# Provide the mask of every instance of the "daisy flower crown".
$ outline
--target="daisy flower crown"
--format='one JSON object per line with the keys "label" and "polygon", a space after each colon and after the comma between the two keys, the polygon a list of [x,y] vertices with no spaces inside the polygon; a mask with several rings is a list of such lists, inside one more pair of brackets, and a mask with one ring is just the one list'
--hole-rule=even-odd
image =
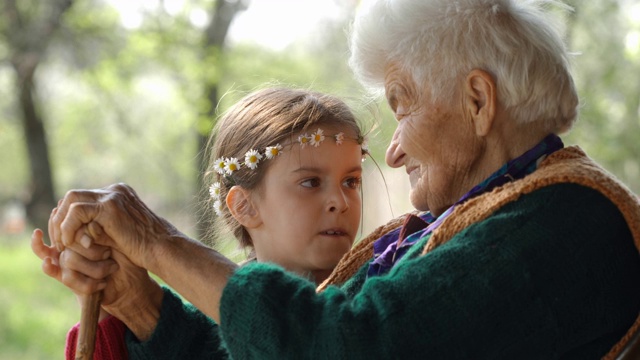
{"label": "daisy flower crown", "polygon": [[[244,167],[253,170],[257,169],[260,161],[272,159],[280,155],[283,150],[283,146],[279,143],[272,146],[267,146],[262,153],[256,149],[252,149],[246,152],[243,161],[234,157],[221,157],[216,160],[214,165],[214,169],[216,173],[233,183],[232,175],[237,171]],[[306,133],[299,135],[295,142],[299,144],[302,149],[308,146],[319,147],[322,142],[327,139],[322,129],[319,128],[310,135]],[[221,182],[213,182],[209,189],[209,192],[214,201],[213,207],[217,217],[222,214],[223,203],[221,197]],[[359,136],[357,142],[361,145],[363,158],[369,151],[366,138]],[[334,140],[336,145],[342,145],[345,139],[345,135],[343,131],[331,136]]]}

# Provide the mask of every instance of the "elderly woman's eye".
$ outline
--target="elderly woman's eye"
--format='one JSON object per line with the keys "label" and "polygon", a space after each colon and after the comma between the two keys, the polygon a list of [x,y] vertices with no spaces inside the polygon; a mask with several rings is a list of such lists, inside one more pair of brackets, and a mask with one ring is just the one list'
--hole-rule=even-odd
{"label": "elderly woman's eye", "polygon": [[409,109],[403,105],[398,105],[395,110],[394,113],[395,117],[398,121],[405,117],[409,115]]}

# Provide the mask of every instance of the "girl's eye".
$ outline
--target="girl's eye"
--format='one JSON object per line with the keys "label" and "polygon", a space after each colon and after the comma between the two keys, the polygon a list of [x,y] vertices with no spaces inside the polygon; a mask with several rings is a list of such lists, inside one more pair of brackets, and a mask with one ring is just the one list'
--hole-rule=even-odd
{"label": "girl's eye", "polygon": [[353,189],[358,189],[361,185],[362,179],[359,177],[353,177],[345,180],[343,184],[347,187]]}
{"label": "girl's eye", "polygon": [[309,188],[317,187],[320,186],[320,180],[317,178],[310,178],[312,179],[303,180],[305,181],[301,182],[301,186]]}

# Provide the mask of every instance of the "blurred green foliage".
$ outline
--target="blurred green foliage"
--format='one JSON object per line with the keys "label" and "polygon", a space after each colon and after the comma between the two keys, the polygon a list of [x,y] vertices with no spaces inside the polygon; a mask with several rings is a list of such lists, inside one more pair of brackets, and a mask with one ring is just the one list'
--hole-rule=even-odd
{"label": "blurred green foliage", "polygon": [[[179,13],[170,14],[160,7],[146,12],[140,28],[123,27],[117,13],[108,2],[96,0],[77,0],[64,17],[64,23],[38,69],[40,104],[46,127],[57,196],[61,197],[67,189],[102,187],[120,180],[132,185],[149,206],[193,237],[200,202],[196,196],[197,152],[196,133],[208,133],[213,119],[203,117],[212,106],[203,96],[207,83],[218,81],[221,87],[221,100],[216,109],[218,115],[247,92],[267,83],[308,87],[337,94],[346,99],[366,122],[372,134],[370,143],[375,159],[386,174],[383,153],[395,125],[385,104],[379,100],[371,101],[353,79],[346,64],[348,49],[344,30],[354,8],[345,7],[343,17],[324,24],[313,35],[279,51],[248,43],[229,46],[223,51],[202,52],[202,29],[188,20],[191,10],[211,8],[211,1],[189,1]],[[582,102],[580,119],[564,142],[579,145],[639,194],[640,185],[640,5],[628,0],[573,1],[576,12],[568,17],[568,40],[571,50],[581,53],[573,59],[577,86]],[[7,235],[0,229],[0,359],[42,359],[61,358],[66,330],[77,321],[79,314],[75,299],[66,289],[41,273],[39,260],[29,251],[27,234]],[[14,75],[6,60],[9,52],[5,41],[0,39],[0,208],[23,200],[29,186],[29,165],[13,82]],[[230,243],[221,244],[224,252],[241,260],[242,254]],[[405,198],[391,193],[397,209],[409,209]],[[377,173],[372,162],[367,161],[365,174]],[[365,232],[382,220],[372,216],[373,223],[365,225]],[[364,193],[365,202],[379,192]],[[380,192],[387,202],[384,186]]]}
{"label": "blurred green foliage", "polygon": [[614,0],[585,2],[576,0],[572,2],[576,10],[569,20],[568,36],[571,50],[578,53],[574,60],[575,79],[581,101],[580,118],[567,138],[568,142],[578,144],[637,193],[640,192],[640,4],[634,1]]}
{"label": "blurred green foliage", "polygon": [[39,259],[32,253],[28,244],[25,240],[27,233],[19,236],[0,236],[0,320],[0,359],[39,359],[46,360],[63,358],[66,333],[79,320],[79,307],[75,296],[61,284],[50,280],[42,273]]}

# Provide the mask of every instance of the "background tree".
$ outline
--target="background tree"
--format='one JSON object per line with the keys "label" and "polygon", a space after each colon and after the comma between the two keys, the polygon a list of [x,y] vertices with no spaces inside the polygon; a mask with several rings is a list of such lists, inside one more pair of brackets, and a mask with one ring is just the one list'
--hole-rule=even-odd
{"label": "background tree", "polygon": [[[224,56],[226,39],[231,23],[238,12],[247,9],[250,0],[234,0],[232,1],[217,1],[211,11],[211,20],[205,30],[202,52],[202,62],[213,68],[219,68],[221,63],[220,59]],[[218,72],[214,72],[214,76],[204,77],[204,95],[207,100],[197,127],[197,161],[198,165],[197,172],[197,188],[206,189],[202,176],[207,172],[208,160],[205,156],[206,152],[206,147],[210,132],[217,118],[216,111],[219,100],[220,77]],[[201,240],[206,237],[207,230],[211,224],[211,220],[204,217],[199,217],[198,235]],[[205,200],[208,195],[207,191],[201,190],[198,203]]]}
{"label": "background tree", "polygon": [[52,208],[56,205],[48,145],[44,125],[46,113],[42,111],[42,105],[38,95],[36,70],[46,56],[48,47],[60,25],[64,14],[72,4],[71,0],[34,1],[23,0],[18,3],[16,0],[3,0],[2,5],[0,35],[6,45],[8,58],[1,61],[9,60],[15,73],[14,87],[28,152],[30,177],[25,204],[26,214],[34,226],[45,228]]}
{"label": "background tree", "polygon": [[[61,357],[65,333],[78,319],[77,301],[66,289],[42,276],[39,263],[30,252],[27,239],[31,226],[10,236],[6,220],[18,207],[15,199],[34,199],[30,155],[22,119],[16,64],[31,71],[30,93],[48,145],[54,192],[59,195],[68,189],[101,187],[120,180],[133,186],[148,205],[196,239],[200,237],[196,204],[200,204],[198,177],[202,166],[200,137],[210,129],[217,116],[246,93],[266,83],[300,86],[334,93],[348,100],[373,135],[370,145],[388,185],[384,183],[372,161],[365,161],[364,212],[387,210],[387,190],[396,216],[411,205],[404,202],[407,182],[401,172],[388,169],[382,162],[384,150],[395,125],[383,99],[369,100],[347,68],[348,48],[345,32],[358,1],[322,0],[322,4],[334,4],[340,15],[326,19],[314,32],[281,49],[248,42],[230,42],[232,33],[207,40],[209,28],[233,29],[234,22],[264,1],[274,7],[280,0],[252,0],[245,13],[240,2],[229,0],[73,0],[73,5],[61,10],[72,0],[0,0],[0,320],[0,358],[48,359]],[[634,0],[572,1],[576,9],[568,28],[570,49],[580,53],[574,60],[576,82],[582,103],[580,119],[566,140],[567,144],[577,143],[640,194],[638,110],[640,93],[640,5]],[[236,10],[233,21],[215,20],[217,6],[229,6]],[[365,218],[364,232],[392,216],[388,211]],[[282,14],[296,18],[301,15],[289,9]],[[222,251],[234,257],[232,243]],[[271,21],[284,22],[283,17]],[[52,205],[46,207],[47,217]]]}

